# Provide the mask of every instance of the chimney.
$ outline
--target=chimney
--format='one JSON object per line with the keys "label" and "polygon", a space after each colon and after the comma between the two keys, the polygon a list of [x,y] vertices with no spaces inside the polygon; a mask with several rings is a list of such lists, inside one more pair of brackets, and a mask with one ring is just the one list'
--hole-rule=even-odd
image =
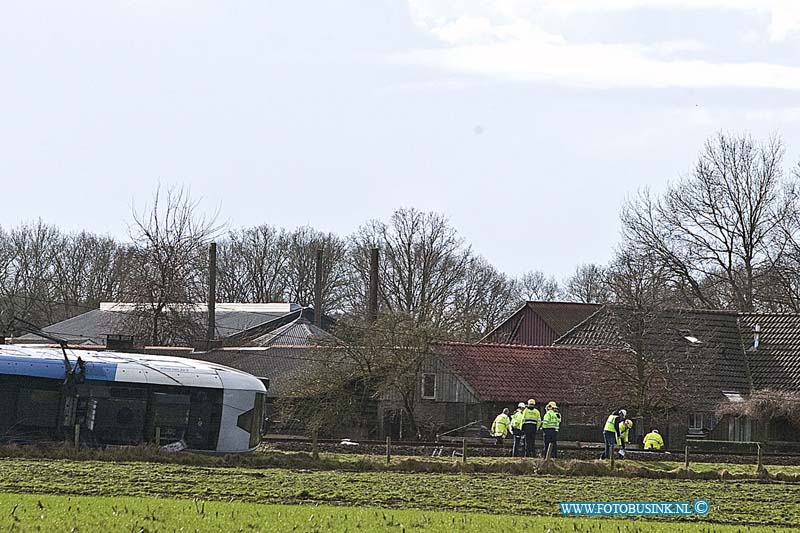
{"label": "chimney", "polygon": [[373,322],[377,319],[378,311],[378,296],[379,274],[379,249],[374,247],[371,251],[371,258],[369,276],[368,299],[367,320]]}
{"label": "chimney", "polygon": [[753,327],[753,335],[754,339],[753,344],[753,351],[757,351],[759,347],[760,339],[760,331],[761,329],[759,324],[755,324]]}
{"label": "chimney", "polygon": [[323,250],[321,247],[316,250],[316,263],[314,297],[314,324],[318,327],[322,327],[322,308],[323,262]]}
{"label": "chimney", "polygon": [[106,334],[106,349],[110,351],[127,352],[133,351],[135,346],[135,338],[133,335],[117,334]]}
{"label": "chimney", "polygon": [[216,243],[212,242],[209,246],[208,268],[209,270],[209,292],[207,304],[208,320],[207,339],[208,347],[210,350],[211,344],[215,340],[216,327],[215,321],[216,315],[216,276],[217,272],[216,255]]}

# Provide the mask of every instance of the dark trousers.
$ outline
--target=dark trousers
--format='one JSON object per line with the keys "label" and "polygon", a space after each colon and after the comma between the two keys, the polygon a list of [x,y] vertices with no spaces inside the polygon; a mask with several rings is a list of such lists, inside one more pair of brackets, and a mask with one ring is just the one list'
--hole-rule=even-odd
{"label": "dark trousers", "polygon": [[524,435],[525,447],[525,457],[535,457],[535,438],[537,426],[536,423],[526,423],[521,427]]}
{"label": "dark trousers", "polygon": [[612,431],[607,431],[607,430],[603,432],[605,447],[604,454],[600,457],[603,459],[607,459],[610,458],[614,450],[616,443],[616,433]]}
{"label": "dark trousers", "polygon": [[543,430],[544,438],[544,454],[546,458],[548,450],[551,447],[550,458],[557,458],[557,430],[554,428],[547,428]]}
{"label": "dark trousers", "polygon": [[524,456],[524,435],[521,429],[513,428],[512,429],[513,438],[512,457],[520,457]]}

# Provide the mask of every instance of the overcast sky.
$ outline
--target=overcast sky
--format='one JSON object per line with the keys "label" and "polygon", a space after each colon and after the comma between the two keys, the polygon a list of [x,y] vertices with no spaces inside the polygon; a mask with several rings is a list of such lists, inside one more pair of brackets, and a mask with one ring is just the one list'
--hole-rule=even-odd
{"label": "overcast sky", "polygon": [[144,0],[52,1],[4,1],[0,15],[0,173],[3,185],[0,224],[7,227],[38,218],[70,230],[85,229],[125,237],[131,203],[146,204],[157,183],[187,184],[209,211],[218,208],[233,227],[265,223],[292,228],[305,224],[346,235],[370,218],[386,219],[396,207],[413,207],[445,213],[478,253],[511,275],[535,268],[563,278],[579,263],[608,261],[619,236],[618,211],[623,200],[644,185],[659,190],[689,170],[705,138],[717,131],[749,132],[760,138],[777,131],[788,145],[787,167],[800,157],[800,2],[793,0],[340,0],[237,1]]}

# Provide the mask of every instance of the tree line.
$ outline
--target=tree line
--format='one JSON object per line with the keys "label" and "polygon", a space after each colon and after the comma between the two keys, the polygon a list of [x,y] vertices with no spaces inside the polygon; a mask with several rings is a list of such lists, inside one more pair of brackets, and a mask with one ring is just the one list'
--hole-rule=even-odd
{"label": "tree line", "polygon": [[333,315],[366,313],[370,250],[374,247],[381,249],[379,298],[382,312],[408,315],[416,324],[430,326],[452,338],[474,339],[497,324],[525,299],[558,299],[561,295],[559,283],[536,270],[517,278],[505,275],[472,250],[444,215],[398,208],[387,221],[370,220],[346,238],[307,227],[288,230],[267,224],[225,230],[213,215],[205,216],[185,188],[157,189],[148,208],[132,211],[129,238],[123,241],[87,232],[67,233],[40,220],[0,230],[0,319],[5,326],[13,315],[43,327],[98,307],[101,301],[118,301],[142,304],[140,311],[131,312],[128,327],[145,343],[168,343],[177,339],[200,338],[205,334],[195,315],[182,312],[173,304],[206,302],[208,293],[208,243],[217,242],[217,302],[290,302],[313,306],[317,249],[323,250],[323,311]]}
{"label": "tree line", "polygon": [[97,307],[100,301],[124,301],[142,304],[142,315],[135,318],[145,342],[163,343],[180,336],[200,334],[193,323],[176,319],[174,303],[206,302],[208,291],[207,244],[218,242],[217,300],[221,302],[290,302],[313,305],[316,249],[323,249],[323,306],[326,314],[365,314],[371,248],[381,249],[379,300],[382,313],[402,314],[453,339],[474,340],[495,326],[525,300],[564,300],[591,303],[615,302],[635,307],[677,307],[800,312],[800,206],[797,195],[798,168],[785,169],[785,147],[777,136],[759,142],[750,136],[719,134],[707,140],[691,170],[657,195],[643,189],[625,203],[621,213],[622,239],[610,263],[581,265],[563,283],[534,269],[516,278],[499,271],[469,245],[443,214],[400,208],[386,220],[369,220],[350,235],[342,236],[306,227],[290,230],[267,224],[225,230],[214,215],[204,215],[186,188],[157,189],[148,208],[132,211],[129,238],[124,240],[87,232],[67,233],[40,220],[0,229],[0,318],[5,325],[12,315],[45,326]]}

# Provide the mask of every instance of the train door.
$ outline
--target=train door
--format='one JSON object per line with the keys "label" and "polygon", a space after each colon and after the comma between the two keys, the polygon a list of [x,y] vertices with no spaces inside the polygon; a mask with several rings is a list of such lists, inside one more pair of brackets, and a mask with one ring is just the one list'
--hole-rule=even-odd
{"label": "train door", "polygon": [[222,407],[222,390],[193,390],[191,394],[186,440],[187,447],[191,449],[204,450],[215,450],[219,432]]}
{"label": "train door", "polygon": [[189,416],[191,399],[189,393],[151,392],[150,397],[150,413],[148,418],[147,433],[152,436],[159,435],[159,444],[168,444],[180,441],[185,441],[189,424]]}

